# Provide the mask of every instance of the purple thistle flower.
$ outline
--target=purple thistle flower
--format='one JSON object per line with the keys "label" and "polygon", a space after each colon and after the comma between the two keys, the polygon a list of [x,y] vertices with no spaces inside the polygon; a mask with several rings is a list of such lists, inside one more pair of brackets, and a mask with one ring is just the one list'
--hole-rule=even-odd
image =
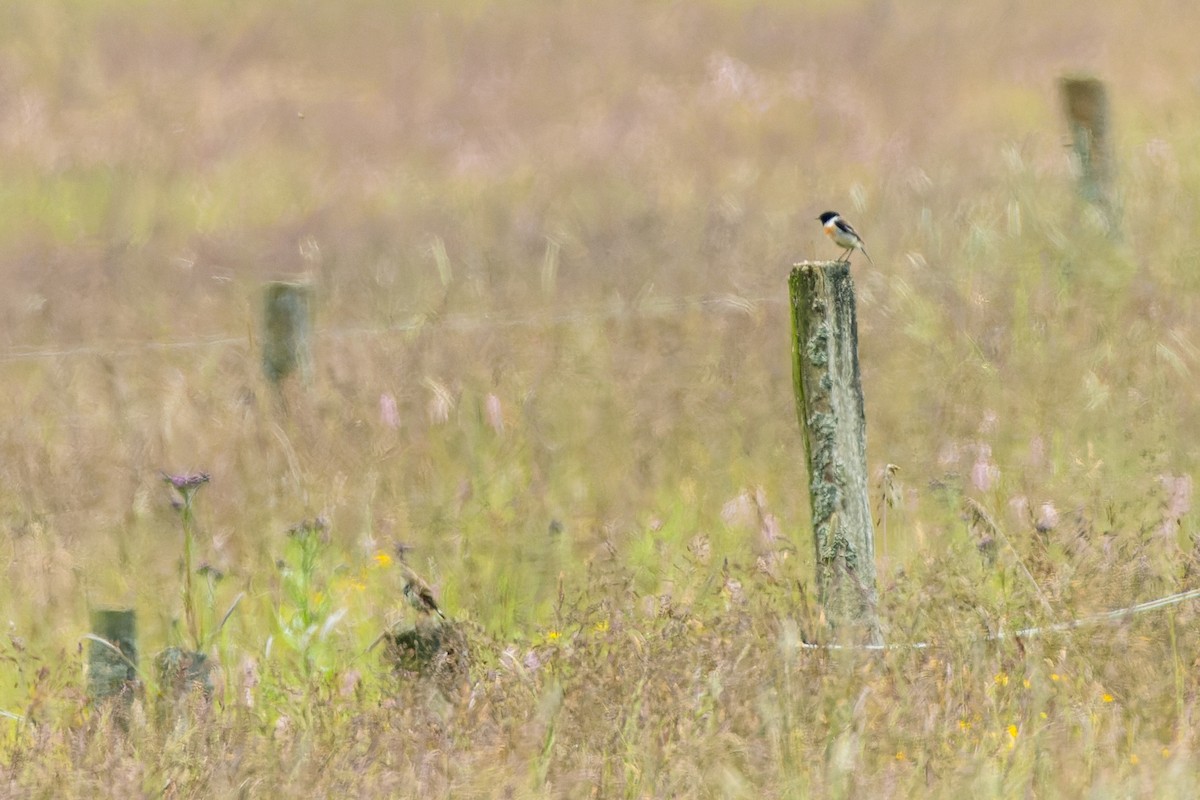
{"label": "purple thistle flower", "polygon": [[203,563],[195,572],[204,577],[212,579],[215,582],[219,582],[225,577],[223,571],[208,563]]}
{"label": "purple thistle flower", "polygon": [[187,473],[176,475],[169,474],[164,471],[161,473],[164,481],[170,484],[177,490],[181,492],[194,492],[197,488],[210,480],[210,474],[203,472],[193,474]]}
{"label": "purple thistle flower", "polygon": [[311,520],[306,518],[288,528],[285,533],[291,538],[305,539],[311,536],[320,534],[322,543],[327,543],[329,538],[327,533],[330,527],[329,520],[322,514]]}
{"label": "purple thistle flower", "polygon": [[176,475],[169,474],[164,471],[160,471],[164,481],[172,486],[178,493],[182,501],[173,500],[172,505],[177,511],[190,510],[192,497],[199,488],[210,480],[210,476],[207,472],[193,473],[184,473]]}

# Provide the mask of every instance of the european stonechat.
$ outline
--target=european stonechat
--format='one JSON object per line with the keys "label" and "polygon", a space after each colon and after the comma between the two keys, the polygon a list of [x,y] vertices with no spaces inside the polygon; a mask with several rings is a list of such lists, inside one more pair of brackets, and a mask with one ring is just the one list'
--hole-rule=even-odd
{"label": "european stonechat", "polygon": [[418,611],[424,614],[436,614],[444,620],[445,616],[436,603],[432,591],[426,582],[419,576],[405,563],[401,561],[400,566],[405,582],[403,588],[403,594],[410,604]]}
{"label": "european stonechat", "polygon": [[836,211],[826,211],[817,218],[822,224],[824,232],[835,244],[844,249],[842,259],[847,260],[850,253],[856,249],[861,250],[873,267],[873,261],[866,249],[864,241],[851,225],[842,218]]}

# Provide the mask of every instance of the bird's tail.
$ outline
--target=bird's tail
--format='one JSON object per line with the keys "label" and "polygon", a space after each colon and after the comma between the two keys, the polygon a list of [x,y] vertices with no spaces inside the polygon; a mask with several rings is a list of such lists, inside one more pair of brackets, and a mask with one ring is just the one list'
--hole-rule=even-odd
{"label": "bird's tail", "polygon": [[864,254],[868,259],[869,263],[873,266],[873,261],[871,258],[864,245],[860,248]]}

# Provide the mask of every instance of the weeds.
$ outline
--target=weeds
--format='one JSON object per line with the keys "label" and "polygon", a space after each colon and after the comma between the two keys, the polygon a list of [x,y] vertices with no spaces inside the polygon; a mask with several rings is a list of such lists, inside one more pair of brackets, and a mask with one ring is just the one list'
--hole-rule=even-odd
{"label": "weeds", "polygon": [[[345,608],[335,608],[328,589],[324,560],[328,559],[329,523],[319,517],[313,520],[304,520],[288,529],[286,554],[278,563],[281,580],[281,599],[274,619],[278,641],[298,657],[302,674],[307,678],[315,673],[329,675],[335,654],[329,650],[328,638],[347,613]],[[268,642],[268,654],[272,646]]]}
{"label": "weeds", "polygon": [[196,493],[211,477],[206,473],[183,475],[168,475],[163,472],[163,478],[178,494],[178,500],[172,504],[179,511],[183,536],[183,554],[181,570],[182,602],[188,634],[195,649],[202,650],[205,639],[202,620],[199,613],[193,585],[195,538],[193,502]]}
{"label": "weeds", "polygon": [[[1195,33],[1133,6],[946,4],[899,14],[873,4],[686,3],[308,4],[298,11],[264,4],[16,3],[0,11],[0,280],[0,414],[0,538],[9,567],[0,600],[0,793],[7,796],[738,797],[1187,796],[1194,782],[1198,643],[1192,603],[1033,638],[988,637],[1107,611],[1196,586],[1197,345],[1198,114],[1188,79]],[[823,253],[814,214],[843,207],[871,245],[876,268],[855,266],[875,513],[881,522],[880,605],[890,644],[930,643],[871,654],[809,650],[821,613],[809,600],[812,563],[802,446],[792,410],[784,279],[792,262]],[[179,641],[218,657],[211,705],[166,726],[134,704],[122,737],[86,700],[79,668],[84,609],[103,602],[138,608],[143,653]],[[398,571],[373,557],[395,538],[415,545],[443,610],[471,639],[470,683],[462,696],[397,676],[369,644],[406,606]],[[1124,241],[1076,198],[1054,86],[1063,68],[1091,67],[1110,82]],[[321,309],[310,383],[281,410],[270,401],[254,339],[262,280],[309,276]],[[168,524],[156,513],[153,464],[204,463],[221,479],[196,518],[188,495]],[[323,508],[328,518],[275,537],[304,508]]]}

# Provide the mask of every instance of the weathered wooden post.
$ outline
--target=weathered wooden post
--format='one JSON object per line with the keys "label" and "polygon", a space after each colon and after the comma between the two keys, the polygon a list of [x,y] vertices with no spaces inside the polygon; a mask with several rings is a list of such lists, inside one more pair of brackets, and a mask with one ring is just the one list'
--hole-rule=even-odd
{"label": "weathered wooden post", "polygon": [[102,609],[93,611],[91,616],[92,634],[88,639],[87,680],[88,695],[96,704],[114,697],[125,707],[131,703],[138,686],[138,655],[135,611],[126,609]]}
{"label": "weathered wooden post", "polygon": [[306,283],[276,281],[266,284],[264,291],[263,368],[267,379],[277,387],[287,377],[297,370],[307,378],[311,372],[312,363],[310,346],[311,326],[311,285]]}
{"label": "weathered wooden post", "polygon": [[1079,173],[1079,194],[1088,202],[1095,204],[1104,215],[1111,229],[1115,230],[1118,219],[1113,183],[1115,170],[1110,135],[1109,105],[1105,85],[1100,79],[1091,76],[1074,74],[1060,77],[1059,88],[1071,138],[1073,154]]}
{"label": "weathered wooden post", "polygon": [[827,618],[843,638],[847,631],[859,631],[867,644],[883,644],[878,618],[872,517],[869,506],[864,406],[857,350],[857,326],[854,288],[848,262],[805,262],[795,265],[789,280],[793,328],[792,351],[797,415],[805,440],[816,554],[818,594]]}

